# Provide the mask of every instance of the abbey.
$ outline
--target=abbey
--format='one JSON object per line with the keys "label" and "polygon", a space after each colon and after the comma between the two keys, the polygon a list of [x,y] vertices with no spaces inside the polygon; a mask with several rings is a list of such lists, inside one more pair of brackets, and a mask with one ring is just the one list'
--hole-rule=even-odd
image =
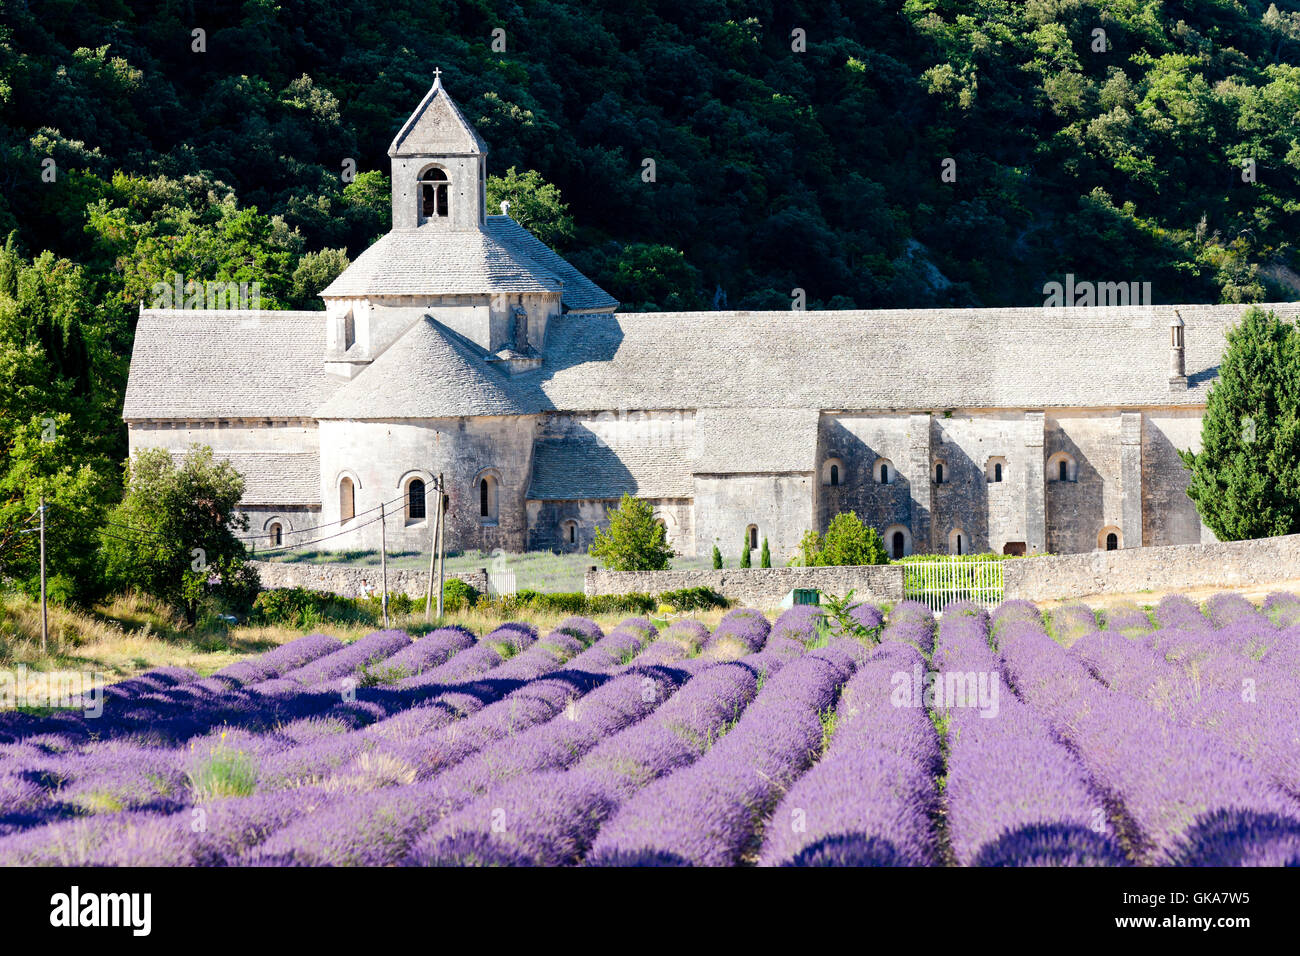
{"label": "abbey", "polygon": [[[1176,449],[1197,448],[1206,397],[1239,306],[1206,306],[617,314],[619,303],[507,215],[486,215],[486,147],[438,80],[391,143],[393,227],[323,291],[324,312],[141,309],[124,409],[131,450],[209,445],[246,477],[245,509],[259,550],[303,544],[330,550],[379,547],[381,510],[390,550],[428,550],[436,476],[445,476],[448,549],[583,551],[624,492],[651,501],[678,553],[706,555],[716,543],[729,556],[766,538],[779,563],[795,553],[801,534],[850,509],[881,531],[891,552],[1075,552],[1213,540],[1185,493],[1187,475]],[[1295,304],[1269,306],[1294,320]]]}

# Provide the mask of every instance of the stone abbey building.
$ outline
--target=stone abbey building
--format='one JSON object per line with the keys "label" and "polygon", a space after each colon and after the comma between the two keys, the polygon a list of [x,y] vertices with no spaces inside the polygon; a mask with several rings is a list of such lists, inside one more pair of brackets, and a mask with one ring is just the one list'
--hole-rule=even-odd
{"label": "stone abbey building", "polygon": [[[323,291],[324,312],[141,310],[124,409],[131,449],[208,444],[247,479],[244,503],[259,549],[305,543],[331,550],[379,547],[381,502],[390,550],[428,550],[435,476],[446,476],[448,549],[583,551],[624,492],[651,501],[678,553],[707,555],[715,543],[730,557],[767,537],[778,564],[793,554],[804,531],[850,509],[880,530],[891,552],[1075,552],[1213,540],[1185,493],[1187,474],[1175,450],[1199,447],[1200,417],[1238,306],[1127,307],[617,314],[618,302],[511,218],[485,212],[485,145],[437,80],[391,144],[393,227]],[[1294,304],[1271,306],[1294,319]]]}

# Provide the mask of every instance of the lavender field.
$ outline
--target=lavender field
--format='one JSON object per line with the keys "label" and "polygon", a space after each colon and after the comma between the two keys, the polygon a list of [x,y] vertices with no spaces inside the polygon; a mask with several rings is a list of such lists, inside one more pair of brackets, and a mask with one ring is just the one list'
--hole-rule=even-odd
{"label": "lavender field", "polygon": [[528,623],[508,624],[483,637],[449,627],[413,640],[402,632],[380,631],[347,646],[325,635],[308,636],[206,678],[178,669],[159,670],[111,687],[102,712],[0,713],[0,863],[7,865],[507,865],[787,865],[982,866],[1272,865],[1300,863],[1300,599],[1279,593],[1258,608],[1236,595],[1219,595],[1200,609],[1182,597],[1165,598],[1152,613],[1128,606],[1099,617],[1083,606],[1042,614],[1031,604],[1008,601],[991,615],[973,606],[949,605],[939,623],[924,606],[904,601],[888,614],[860,605],[854,627],[829,625],[816,608],[793,608],[771,624],[755,610],[732,611],[713,632],[689,619],[659,629],[645,619],[628,619],[606,634],[590,621],[574,617],[542,637]]}

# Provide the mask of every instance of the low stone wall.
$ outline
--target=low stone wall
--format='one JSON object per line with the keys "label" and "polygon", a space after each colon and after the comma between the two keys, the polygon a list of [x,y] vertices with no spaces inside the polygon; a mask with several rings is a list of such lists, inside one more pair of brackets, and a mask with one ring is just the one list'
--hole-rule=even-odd
{"label": "low stone wall", "polygon": [[1300,534],[1244,541],[1099,551],[1070,555],[1032,557],[1004,562],[1004,598],[1019,598],[1033,601],[1060,600],[1098,594],[1117,594],[1202,587],[1228,587],[1262,585],[1300,578]]}
{"label": "low stone wall", "polygon": [[[314,591],[336,594],[345,597],[360,597],[381,592],[381,570],[378,566],[354,567],[338,565],[323,565],[252,561],[251,565],[258,571],[264,589],[298,587]],[[389,594],[405,593],[415,597],[424,597],[428,584],[428,570],[398,570],[390,568],[387,573]],[[487,569],[475,569],[447,574],[447,578],[460,578],[482,593],[487,591]]]}
{"label": "low stone wall", "polygon": [[887,566],[814,567],[679,570],[639,572],[588,571],[585,576],[585,593],[589,596],[634,593],[656,594],[685,588],[708,587],[743,605],[766,609],[777,607],[793,588],[814,588],[823,592],[843,596],[853,589],[855,598],[876,603],[900,601],[903,596],[903,573],[901,565]]}

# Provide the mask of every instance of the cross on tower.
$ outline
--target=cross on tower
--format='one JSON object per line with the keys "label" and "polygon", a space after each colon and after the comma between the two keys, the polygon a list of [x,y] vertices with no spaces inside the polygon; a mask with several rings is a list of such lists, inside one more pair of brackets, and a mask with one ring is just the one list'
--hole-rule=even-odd
{"label": "cross on tower", "polygon": [[440,68],[435,68],[434,72],[435,80],[436,81],[438,80],[442,72]]}

